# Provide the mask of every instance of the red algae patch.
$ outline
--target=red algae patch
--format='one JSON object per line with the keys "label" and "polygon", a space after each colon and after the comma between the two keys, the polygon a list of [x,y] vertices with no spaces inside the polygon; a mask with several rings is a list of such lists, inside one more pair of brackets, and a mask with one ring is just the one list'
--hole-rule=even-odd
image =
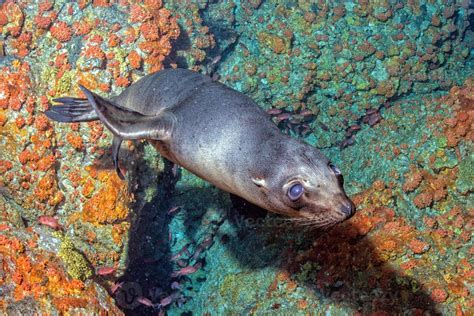
{"label": "red algae patch", "polygon": [[24,14],[19,4],[15,3],[15,1],[5,1],[1,7],[0,14],[0,32],[3,32],[4,27],[6,29],[6,33],[8,33],[15,37],[20,35],[24,22],[25,18]]}
{"label": "red algae patch", "polygon": [[410,241],[408,245],[411,250],[416,254],[422,254],[424,253],[430,249],[430,245],[417,239],[412,239],[414,240]]}
{"label": "red algae patch", "polygon": [[[80,308],[88,307],[88,310],[97,313],[104,308],[115,313],[120,313],[113,303],[111,298],[106,299],[105,290],[99,288],[90,282],[87,283],[68,277],[59,259],[48,252],[36,247],[39,236],[35,233],[15,229],[15,231],[1,231],[0,236],[0,254],[3,274],[0,280],[0,286],[9,286],[13,292],[13,297],[3,296],[0,309],[8,308],[10,311],[15,309],[17,304],[21,304],[21,300],[28,298],[34,298],[35,302],[28,307],[30,312],[41,314],[43,310],[51,313],[60,312],[69,313]],[[17,236],[26,235],[28,242],[23,241]],[[102,297],[99,302],[98,296]]]}
{"label": "red algae patch", "polygon": [[47,202],[50,206],[54,206],[63,200],[63,194],[58,189],[56,180],[53,176],[49,175],[42,178],[39,182],[34,191],[36,196],[40,202]]}
{"label": "red algae patch", "polygon": [[448,297],[448,293],[444,290],[439,288],[435,288],[431,293],[431,297],[435,303],[442,303],[446,301]]}
{"label": "red algae patch", "polygon": [[81,136],[73,133],[68,133],[66,137],[67,141],[71,144],[73,148],[79,151],[83,150],[84,148],[84,146],[83,141]]}
{"label": "red algae patch", "polygon": [[135,51],[132,51],[127,57],[131,67],[135,69],[139,69],[140,68],[142,63],[142,59],[139,54]]}
{"label": "red algae patch", "polygon": [[[0,301],[0,311],[29,301],[40,307],[35,313],[98,314],[106,310],[114,314],[121,314],[97,280],[79,281],[68,276],[56,254],[37,247],[52,228],[37,224],[39,216],[58,219],[82,247],[85,257],[95,266],[122,267],[132,212],[134,183],[120,180],[113,169],[109,153],[110,133],[98,122],[69,125],[52,123],[41,113],[51,106],[51,99],[62,96],[80,96],[79,83],[105,96],[117,94],[144,75],[168,67],[175,67],[183,56],[190,69],[205,71],[203,64],[215,62],[209,51],[223,53],[219,48],[233,47],[218,70],[229,85],[243,83],[244,92],[261,101],[275,100],[281,115],[281,127],[291,131],[304,123],[310,135],[319,122],[330,139],[324,145],[327,149],[349,128],[351,137],[369,127],[378,133],[386,126],[384,109],[376,109],[390,98],[421,92],[427,84],[441,90],[453,83],[440,73],[446,65],[461,63],[461,55],[449,55],[462,50],[448,35],[462,32],[460,23],[452,22],[462,16],[460,6],[452,5],[431,13],[425,33],[431,43],[425,44],[411,26],[393,23],[393,17],[406,10],[422,19],[424,12],[418,3],[371,3],[363,0],[353,6],[298,3],[293,6],[278,5],[273,19],[261,14],[271,2],[253,1],[241,5],[246,17],[242,29],[254,19],[263,25],[247,43],[243,36],[215,46],[214,36],[204,21],[205,14],[216,16],[227,26],[244,20],[235,20],[238,5],[231,3],[217,11],[217,3],[201,4],[183,1],[164,3],[154,0],[138,2],[99,0],[82,0],[65,4],[49,0],[37,2],[7,0],[0,6],[0,32],[6,37],[0,44],[0,55],[10,65],[0,70],[0,133],[5,145],[0,162],[0,185],[12,198],[8,210],[0,205],[0,219],[8,219],[7,223],[0,223],[1,287],[13,289]],[[359,193],[353,197],[359,211],[352,219],[336,227],[310,235],[311,243],[305,248],[295,240],[285,245],[280,270],[268,288],[268,297],[276,300],[271,306],[258,296],[252,312],[259,313],[261,305],[281,313],[289,300],[297,310],[308,312],[327,305],[327,312],[339,308],[355,310],[362,314],[386,315],[399,312],[398,308],[409,306],[414,314],[422,314],[428,302],[464,314],[473,305],[467,281],[473,279],[472,266],[463,256],[471,239],[472,211],[454,197],[462,171],[460,166],[438,164],[453,158],[462,160],[468,142],[473,140],[473,85],[471,81],[462,86],[452,88],[447,96],[432,102],[452,109],[452,115],[434,118],[442,126],[433,135],[439,138],[440,150],[429,157],[430,164],[423,164],[428,136],[420,137],[419,144],[407,143],[390,149],[389,153],[380,146],[374,155],[393,155],[395,159],[406,158],[410,167],[400,174],[390,169],[377,176],[368,189],[355,188]],[[364,22],[387,26],[391,33],[362,34],[357,31]],[[327,112],[319,96],[327,91],[336,102]],[[172,47],[182,31],[185,39],[189,37],[191,48]],[[347,20],[352,27],[341,33],[341,40],[334,43],[334,35]],[[316,289],[315,297],[301,297],[299,290]],[[248,58],[236,66],[234,52]],[[176,231],[164,236],[173,245]],[[20,210],[15,223],[11,205]],[[108,21],[107,14],[116,14],[120,18]],[[401,132],[400,126],[394,123],[392,133]],[[375,159],[366,163],[368,168],[379,162]],[[212,276],[212,268],[207,264],[205,273]],[[95,161],[92,166],[84,167],[84,161]],[[139,258],[152,263],[154,258]],[[332,121],[324,121],[328,112]],[[310,108],[317,103],[321,110]],[[306,117],[304,110],[315,114]],[[336,64],[328,57],[333,53]],[[472,246],[467,254],[474,254]]]}
{"label": "red algae patch", "polygon": [[[0,160],[0,199],[8,197],[6,208],[0,205],[0,220],[9,224],[0,223],[0,267],[4,267],[0,285],[14,284],[0,303],[0,310],[4,312],[29,299],[32,313],[68,313],[98,314],[104,310],[120,315],[107,292],[94,280],[81,281],[72,279],[64,272],[64,266],[74,262],[74,256],[67,258],[68,252],[62,254],[62,261],[46,241],[51,231],[69,233],[84,257],[95,266],[112,266],[122,269],[125,262],[123,258],[130,226],[128,222],[133,198],[128,182],[119,179],[110,163],[106,149],[110,144],[110,134],[100,122],[64,125],[51,122],[42,112],[55,105],[52,99],[68,95],[80,97],[79,83],[102,94],[116,94],[146,74],[163,68],[166,58],[173,64],[172,45],[180,33],[177,16],[158,1],[146,1],[131,5],[126,1],[84,1],[65,3],[48,0],[36,2],[7,0],[0,5],[0,33],[5,37],[0,43],[0,59],[5,62],[0,71],[0,131],[3,145]],[[120,18],[111,23],[105,16],[116,13]],[[85,166],[84,161],[94,161],[93,166]],[[56,219],[61,226],[51,224],[51,219]],[[12,231],[20,236],[6,236]],[[49,248],[48,252],[37,247]],[[213,38],[210,33],[204,38]]]}
{"label": "red algae patch", "polygon": [[71,39],[72,35],[72,30],[70,26],[66,23],[62,21],[60,21],[53,25],[50,30],[52,36],[60,42],[67,42]]}
{"label": "red algae patch", "polygon": [[423,178],[422,174],[423,173],[413,168],[409,172],[405,174],[405,182],[402,187],[405,192],[411,192],[415,190],[420,185]]}
{"label": "red algae patch", "polygon": [[82,212],[82,220],[98,225],[99,224],[114,223],[118,221],[122,221],[127,218],[129,211],[129,204],[133,196],[128,191],[126,182],[124,182],[116,175],[115,170],[111,169],[112,170],[99,170],[97,173],[97,180],[101,184],[97,187],[101,188],[87,200],[85,202]]}
{"label": "red algae patch", "polygon": [[414,200],[413,198],[413,203],[419,208],[425,208],[431,205],[433,201],[433,197],[431,193],[427,192],[423,192],[415,196]]}

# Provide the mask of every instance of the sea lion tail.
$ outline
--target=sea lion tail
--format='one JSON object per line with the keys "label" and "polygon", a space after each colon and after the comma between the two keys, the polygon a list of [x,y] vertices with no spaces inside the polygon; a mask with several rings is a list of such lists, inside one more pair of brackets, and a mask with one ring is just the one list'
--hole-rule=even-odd
{"label": "sea lion tail", "polygon": [[71,123],[74,122],[84,122],[98,120],[99,118],[87,99],[80,98],[66,97],[58,98],[52,100],[55,102],[60,103],[60,105],[52,106],[49,110],[45,111],[45,115],[54,121]]}

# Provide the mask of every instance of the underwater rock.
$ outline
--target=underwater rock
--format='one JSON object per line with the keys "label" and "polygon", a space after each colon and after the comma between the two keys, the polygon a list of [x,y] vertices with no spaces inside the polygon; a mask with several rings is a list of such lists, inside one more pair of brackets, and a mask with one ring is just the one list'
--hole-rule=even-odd
{"label": "underwater rock", "polygon": [[[464,2],[446,4],[442,1],[374,2],[246,1],[76,1],[3,1],[0,6],[0,311],[7,314],[98,314],[102,312],[148,314],[166,311],[170,314],[258,314],[357,313],[366,314],[421,313],[468,314],[472,307],[472,224],[473,80],[472,8]],[[150,144],[125,142],[119,167],[127,171],[128,182],[116,177],[108,147],[112,136],[99,122],[62,126],[51,123],[42,113],[50,107],[53,98],[65,95],[81,96],[78,84],[110,97],[150,72],[176,66],[214,74],[213,78],[249,95],[273,116],[282,130],[321,148],[345,173],[345,187],[358,207],[358,214],[346,223],[325,231],[308,231],[272,215],[248,219],[245,214],[233,213],[229,196],[163,160]],[[185,276],[169,277],[181,269],[199,264],[200,269]],[[39,216],[57,219],[57,229],[38,223]],[[114,267],[114,275],[91,275],[98,267]],[[122,299],[129,289],[140,293],[130,305]],[[166,213],[179,204],[180,212]]]}

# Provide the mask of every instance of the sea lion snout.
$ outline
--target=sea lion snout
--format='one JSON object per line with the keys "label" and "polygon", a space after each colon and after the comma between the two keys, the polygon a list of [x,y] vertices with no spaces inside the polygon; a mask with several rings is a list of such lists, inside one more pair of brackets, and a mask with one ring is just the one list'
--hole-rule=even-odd
{"label": "sea lion snout", "polygon": [[347,219],[351,217],[355,214],[356,209],[354,203],[349,199],[347,197],[345,202],[342,202],[342,204],[340,208],[340,212],[346,216],[345,219]]}

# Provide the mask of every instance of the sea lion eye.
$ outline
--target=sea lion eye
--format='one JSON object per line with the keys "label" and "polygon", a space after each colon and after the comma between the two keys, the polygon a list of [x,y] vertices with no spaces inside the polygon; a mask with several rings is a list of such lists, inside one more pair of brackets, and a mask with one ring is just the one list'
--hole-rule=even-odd
{"label": "sea lion eye", "polygon": [[288,196],[290,200],[295,201],[299,199],[302,195],[304,192],[304,188],[302,184],[300,183],[295,183],[289,188],[288,192]]}
{"label": "sea lion eye", "polygon": [[329,163],[328,165],[331,170],[333,171],[336,176],[338,176],[342,174],[339,168],[334,165],[333,163]]}

